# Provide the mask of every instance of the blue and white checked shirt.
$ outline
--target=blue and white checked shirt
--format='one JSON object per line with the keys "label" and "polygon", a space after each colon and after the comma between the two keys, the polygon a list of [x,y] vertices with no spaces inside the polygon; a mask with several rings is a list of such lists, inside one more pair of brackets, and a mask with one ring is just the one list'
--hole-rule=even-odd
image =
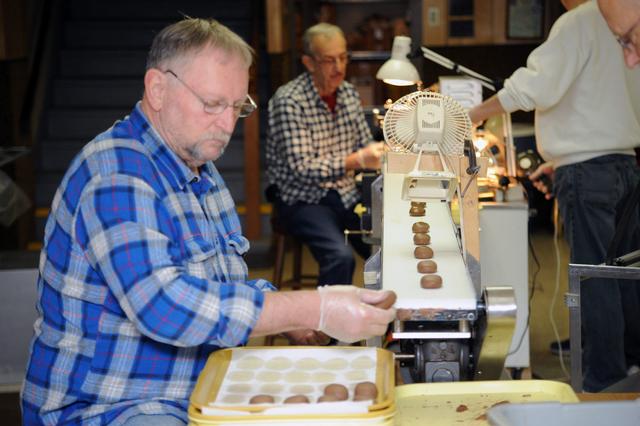
{"label": "blue and white checked shirt", "polygon": [[138,104],[130,115],[86,145],[72,163],[55,196],[45,232],[45,239],[40,261],[38,314],[22,398],[24,424],[120,424],[130,417],[142,413],[170,414],[185,420],[189,396],[209,354],[219,348],[245,344],[263,306],[263,292],[275,289],[266,280],[247,281],[247,268],[242,256],[249,248],[248,240],[243,237],[233,201],[221,177],[211,162],[202,166],[199,178],[166,146],[147,120]]}
{"label": "blue and white checked shirt", "polygon": [[353,174],[345,171],[345,157],[372,141],[371,132],[365,120],[359,95],[353,85],[345,81],[338,87],[335,113],[331,112],[320,96],[313,82],[311,74],[305,72],[277,90],[269,102],[269,133],[266,148],[267,172],[270,183],[279,186],[281,200],[290,205],[298,201],[309,203],[318,203],[331,188],[340,194],[344,207],[349,208],[359,199]]}

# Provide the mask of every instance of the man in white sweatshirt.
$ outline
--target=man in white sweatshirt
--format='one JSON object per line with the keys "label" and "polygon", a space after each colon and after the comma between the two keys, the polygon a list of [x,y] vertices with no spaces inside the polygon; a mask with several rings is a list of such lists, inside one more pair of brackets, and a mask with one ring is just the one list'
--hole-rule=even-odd
{"label": "man in white sweatshirt", "polygon": [[[569,11],[560,17],[554,25],[547,40],[530,54],[526,66],[515,71],[497,94],[469,112],[472,122],[478,122],[504,111],[535,110],[536,141],[539,152],[547,162],[530,177],[535,181],[545,173],[553,178],[553,189],[565,227],[565,234],[571,250],[571,263],[586,264],[601,264],[605,259],[607,249],[615,232],[616,222],[628,197],[640,179],[640,170],[637,165],[633,148],[640,145],[640,125],[635,114],[629,93],[628,82],[639,77],[640,69],[626,69],[617,41],[609,29],[595,1],[564,0],[563,4]],[[582,284],[581,308],[583,329],[583,366],[585,391],[599,391],[625,377],[629,367],[640,363],[640,285],[628,280],[589,279]],[[636,211],[618,255],[640,248],[640,217]],[[537,180],[534,185],[543,192],[550,192],[548,186]]]}

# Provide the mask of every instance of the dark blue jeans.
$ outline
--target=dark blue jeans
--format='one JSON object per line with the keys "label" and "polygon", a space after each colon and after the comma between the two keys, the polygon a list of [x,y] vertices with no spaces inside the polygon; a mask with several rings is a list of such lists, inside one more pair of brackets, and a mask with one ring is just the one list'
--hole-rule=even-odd
{"label": "dark blue jeans", "polygon": [[[343,204],[338,193],[331,189],[317,204],[311,204],[299,202],[289,206],[277,200],[276,205],[280,219],[287,231],[307,245],[319,265],[319,276],[318,285],[347,284],[352,284],[355,262],[350,245],[345,244],[344,229],[355,230],[360,230],[359,217],[353,212],[352,208],[347,209]],[[351,235],[348,240],[358,254],[364,258],[368,257],[370,253],[370,246],[363,242],[360,236]]]}
{"label": "dark blue jeans", "polygon": [[[615,232],[616,223],[622,212],[626,201],[640,178],[640,172],[634,157],[622,155],[608,155],[584,162],[561,167],[556,170],[554,186],[561,216],[564,222],[566,238],[571,252],[571,263],[596,265],[604,262],[609,244]],[[640,283],[630,280],[618,280],[591,278],[581,283],[581,309],[582,321],[584,390],[596,392],[626,377],[627,368],[633,364],[640,365]],[[617,255],[622,255],[640,248],[640,214],[637,206]]]}

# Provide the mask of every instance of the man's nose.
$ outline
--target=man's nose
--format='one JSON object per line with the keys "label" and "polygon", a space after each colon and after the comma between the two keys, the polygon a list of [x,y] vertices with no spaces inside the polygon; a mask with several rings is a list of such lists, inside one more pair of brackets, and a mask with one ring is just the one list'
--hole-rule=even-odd
{"label": "man's nose", "polygon": [[216,124],[224,131],[230,134],[233,132],[236,123],[238,118],[237,114],[232,106],[230,106],[226,108],[225,107],[224,111],[217,116]]}

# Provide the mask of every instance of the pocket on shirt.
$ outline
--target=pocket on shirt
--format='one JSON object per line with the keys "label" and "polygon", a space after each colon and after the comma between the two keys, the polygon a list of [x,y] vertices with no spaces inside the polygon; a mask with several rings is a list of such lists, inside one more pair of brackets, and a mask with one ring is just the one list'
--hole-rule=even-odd
{"label": "pocket on shirt", "polygon": [[196,277],[206,279],[210,279],[216,275],[216,268],[215,266],[217,250],[212,244],[200,238],[194,238],[183,242],[187,251],[184,266],[187,271],[187,273]]}
{"label": "pocket on shirt", "polygon": [[249,240],[243,236],[239,234],[230,234],[227,242],[228,246],[232,248],[237,254],[241,256],[245,254],[249,250],[250,246]]}

